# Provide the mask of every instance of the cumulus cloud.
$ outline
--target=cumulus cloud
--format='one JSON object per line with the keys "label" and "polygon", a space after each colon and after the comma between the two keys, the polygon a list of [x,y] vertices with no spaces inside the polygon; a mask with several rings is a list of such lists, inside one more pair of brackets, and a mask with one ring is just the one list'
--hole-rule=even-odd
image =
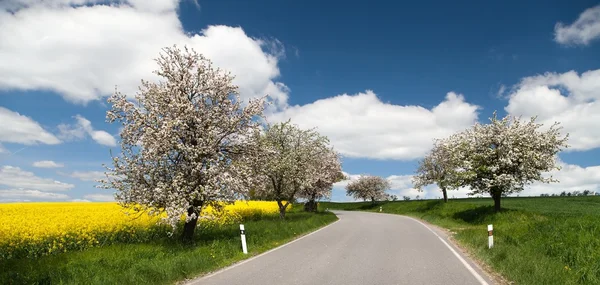
{"label": "cumulus cloud", "polygon": [[527,117],[538,116],[538,121],[548,127],[555,122],[560,122],[564,132],[570,134],[569,143],[571,147],[569,150],[584,151],[600,147],[600,69],[585,72],[580,75],[574,71],[562,73],[551,73],[523,78],[520,83],[513,87],[512,92],[509,96],[509,101],[505,109],[509,114]]}
{"label": "cumulus cloud", "polygon": [[469,127],[476,122],[478,106],[467,103],[462,95],[449,91],[444,100],[432,109],[427,109],[420,106],[410,106],[396,105],[382,102],[373,91],[367,90],[366,92],[353,95],[344,94],[316,101],[311,104],[291,106],[283,111],[272,114],[268,119],[270,123],[285,121],[291,118],[292,122],[303,128],[310,128],[317,127],[319,132],[329,138],[333,146],[341,153],[346,156],[379,159],[388,159],[409,160],[421,157],[431,148],[434,138],[441,138]]}
{"label": "cumulus cloud", "polygon": [[559,43],[565,45],[587,45],[592,41],[600,37],[600,5],[587,9],[582,13],[581,13],[576,21],[570,24],[565,24],[560,22],[555,25],[555,36],[554,40]]}
{"label": "cumulus cloud", "polygon": [[3,2],[0,12],[0,37],[12,40],[0,42],[0,89],[53,90],[71,102],[85,104],[114,92],[115,85],[123,93],[134,96],[141,79],[156,80],[157,76],[151,72],[157,68],[153,59],[157,57],[162,48],[176,44],[180,46],[186,45],[205,55],[219,67],[235,75],[234,83],[239,86],[243,99],[268,95],[278,108],[287,105],[288,87],[275,80],[280,74],[278,64],[282,49],[273,49],[273,40],[251,38],[239,27],[209,26],[198,33],[189,33],[184,30],[177,14],[179,0],[158,0],[154,1],[138,0],[101,1],[97,0],[56,0],[52,1],[28,0]]}
{"label": "cumulus cloud", "polygon": [[93,201],[115,201],[113,195],[103,194],[88,194],[90,195],[85,195],[84,198]]}
{"label": "cumulus cloud", "polygon": [[92,181],[94,182],[100,179],[105,179],[106,177],[105,173],[100,171],[76,171],[69,174],[65,174],[71,177],[76,178],[83,181]]}
{"label": "cumulus cloud", "polygon": [[64,140],[71,140],[82,139],[88,134],[93,140],[102,145],[109,146],[117,146],[116,140],[113,136],[108,133],[104,131],[99,130],[95,130],[92,126],[90,121],[80,115],[76,115],[75,118],[77,122],[73,125],[62,124],[58,126],[60,132],[59,137]]}
{"label": "cumulus cloud", "polygon": [[69,201],[73,202],[91,202],[90,200],[84,199],[73,199]]}
{"label": "cumulus cloud", "polygon": [[57,168],[64,167],[64,164],[54,162],[54,161],[45,160],[43,161],[37,161],[33,163],[34,168],[35,167],[44,168]]}
{"label": "cumulus cloud", "polygon": [[0,169],[0,185],[4,185],[16,189],[28,189],[42,191],[66,191],[72,189],[74,185],[57,181],[52,179],[37,177],[34,173],[22,170],[18,167],[8,166],[3,166]]}
{"label": "cumulus cloud", "polygon": [[58,193],[44,192],[36,190],[16,189],[9,189],[7,190],[0,190],[0,201],[5,202],[15,202],[36,201],[59,200],[64,200],[69,199],[69,195]]}
{"label": "cumulus cloud", "polygon": [[553,171],[544,175],[547,176],[551,176],[559,181],[559,183],[553,183],[549,184],[537,183],[531,185],[519,195],[523,196],[538,196],[541,194],[557,194],[563,191],[567,191],[568,192],[588,190],[595,192],[600,192],[600,165],[595,166],[583,167],[559,161],[559,164],[562,169]]}
{"label": "cumulus cloud", "polygon": [[31,145],[40,143],[53,145],[54,144],[59,144],[61,141],[52,134],[43,129],[36,121],[28,117],[12,111],[3,107],[0,107],[0,127],[0,141],[2,142],[17,143]]}

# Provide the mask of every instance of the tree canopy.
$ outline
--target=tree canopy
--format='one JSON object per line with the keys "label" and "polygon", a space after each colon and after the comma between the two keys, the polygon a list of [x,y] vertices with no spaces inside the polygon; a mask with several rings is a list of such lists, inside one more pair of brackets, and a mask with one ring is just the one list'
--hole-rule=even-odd
{"label": "tree canopy", "polygon": [[165,48],[156,61],[159,69],[154,72],[162,79],[156,83],[142,80],[139,92],[135,96],[136,102],[129,101],[125,95],[117,91],[107,99],[112,107],[107,113],[107,121],[121,123],[120,140],[121,148],[120,155],[113,157],[113,166],[107,169],[107,179],[102,181],[103,187],[117,189],[117,201],[126,206],[135,205],[152,213],[166,212],[168,221],[174,228],[183,214],[187,217],[182,237],[191,238],[202,208],[209,205],[217,208],[225,202],[234,200],[244,195],[257,181],[252,171],[259,152],[258,144],[251,135],[259,130],[259,122],[255,119],[261,116],[264,108],[264,98],[242,102],[238,94],[238,87],[232,83],[233,77],[229,74],[213,68],[210,60],[188,48],[180,49],[175,46],[171,48]]}
{"label": "tree canopy", "polygon": [[370,175],[362,175],[357,179],[350,182],[346,187],[346,195],[351,196],[355,199],[370,200],[373,202],[386,199],[388,195],[384,192],[391,187],[390,182],[386,179],[382,177]]}
{"label": "tree canopy", "polygon": [[489,124],[476,124],[471,128],[452,136],[445,141],[445,147],[450,150],[449,156],[456,169],[449,184],[455,186],[469,187],[472,195],[486,193],[491,195],[495,202],[495,209],[500,211],[500,200],[502,196],[522,191],[526,185],[536,182],[550,183],[558,181],[551,176],[544,176],[542,173],[561,168],[557,165],[557,153],[567,147],[568,135],[561,136],[559,124],[555,123],[549,127],[543,129],[543,125],[535,122],[536,116],[527,121],[522,121],[520,117],[508,116],[498,120],[495,112]]}

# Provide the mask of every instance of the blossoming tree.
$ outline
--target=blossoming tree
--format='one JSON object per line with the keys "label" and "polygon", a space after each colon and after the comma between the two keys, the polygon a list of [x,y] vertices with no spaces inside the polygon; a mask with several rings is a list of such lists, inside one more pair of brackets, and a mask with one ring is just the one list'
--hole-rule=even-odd
{"label": "blossoming tree", "polygon": [[344,177],[341,167],[341,162],[338,153],[332,148],[324,147],[327,145],[321,145],[322,150],[315,150],[318,152],[312,157],[313,161],[309,167],[314,167],[314,176],[312,177],[312,181],[308,187],[305,187],[300,191],[298,196],[307,200],[305,204],[305,210],[311,212],[317,211],[317,206],[316,201],[323,198],[330,198],[333,184],[343,179]]}
{"label": "blossoming tree", "polygon": [[518,117],[508,116],[498,120],[495,112],[489,124],[476,124],[471,128],[457,135],[451,137],[448,143],[453,152],[453,161],[459,162],[456,166],[461,171],[456,172],[454,184],[471,188],[471,195],[487,193],[493,198],[496,212],[501,209],[501,196],[522,191],[525,186],[536,181],[544,183],[559,182],[551,176],[544,176],[543,173],[558,168],[556,154],[567,146],[568,134],[561,137],[559,124],[555,123],[545,130],[541,130],[542,125],[535,122],[536,118],[532,117],[529,121],[523,122]]}
{"label": "blossoming tree", "polygon": [[280,209],[280,218],[285,218],[286,209],[297,197],[302,190],[312,186],[318,176],[317,172],[319,168],[316,161],[322,158],[329,140],[312,129],[308,130],[303,130],[287,121],[269,126],[260,136],[259,141],[264,154],[260,156],[256,169],[257,178],[262,179],[263,187],[257,188],[258,196],[270,197],[277,201]]}
{"label": "blossoming tree", "polygon": [[444,201],[447,202],[448,198],[447,190],[457,188],[457,178],[456,176],[457,166],[461,161],[456,161],[458,156],[453,153],[453,147],[452,143],[458,139],[461,134],[455,134],[448,138],[436,140],[432,149],[419,163],[416,173],[413,177],[413,183],[415,188],[421,190],[424,186],[436,183],[442,192]]}
{"label": "blossoming tree", "polygon": [[120,156],[113,157],[113,167],[107,167],[107,179],[102,181],[102,187],[116,189],[118,201],[125,206],[137,205],[138,209],[155,214],[166,212],[166,220],[175,228],[182,216],[186,217],[182,238],[188,240],[192,238],[202,208],[210,205],[217,209],[225,202],[241,197],[256,181],[252,174],[253,164],[259,152],[257,141],[251,139],[260,126],[256,118],[263,115],[264,97],[244,103],[239,98],[237,86],[232,84],[233,77],[213,67],[209,60],[192,50],[185,48],[181,50],[175,46],[171,48],[165,48],[156,61],[159,67],[155,73],[163,79],[157,83],[142,80],[140,91],[135,95],[136,103],[129,101],[123,93],[116,92],[107,100],[113,107],[107,113],[107,121],[122,123]]}
{"label": "blossoming tree", "polygon": [[346,187],[346,195],[351,196],[355,199],[371,200],[373,204],[374,202],[380,200],[387,199],[387,194],[384,192],[391,187],[390,182],[386,179],[382,177],[369,175],[361,175],[358,179],[350,182]]}

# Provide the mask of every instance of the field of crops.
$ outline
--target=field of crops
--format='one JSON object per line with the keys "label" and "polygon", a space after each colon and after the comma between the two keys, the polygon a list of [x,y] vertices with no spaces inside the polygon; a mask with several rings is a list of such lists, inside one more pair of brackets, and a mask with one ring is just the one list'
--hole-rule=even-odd
{"label": "field of crops", "polygon": [[[134,213],[121,207],[115,203],[12,203],[10,204],[0,204],[0,259],[9,259],[23,257],[35,257],[74,250],[78,250],[121,242],[135,243],[147,241],[157,237],[164,237],[172,228],[161,223],[161,216],[152,216],[142,213]],[[255,219],[265,215],[278,214],[278,205],[274,202],[250,201],[239,201],[234,204],[227,205],[221,214],[217,214],[210,207],[204,210],[199,223],[201,227],[219,226],[238,222],[248,219]]]}

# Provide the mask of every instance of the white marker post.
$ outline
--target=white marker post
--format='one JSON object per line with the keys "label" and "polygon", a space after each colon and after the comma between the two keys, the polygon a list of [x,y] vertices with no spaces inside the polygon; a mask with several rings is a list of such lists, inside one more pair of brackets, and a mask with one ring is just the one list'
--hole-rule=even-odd
{"label": "white marker post", "polygon": [[241,239],[243,252],[245,254],[247,254],[247,247],[245,233],[245,229],[243,224],[240,224]]}
{"label": "white marker post", "polygon": [[382,212],[382,206],[380,206],[379,212]]}
{"label": "white marker post", "polygon": [[489,224],[491,225],[488,225],[488,247],[490,250],[493,246],[493,225]]}

